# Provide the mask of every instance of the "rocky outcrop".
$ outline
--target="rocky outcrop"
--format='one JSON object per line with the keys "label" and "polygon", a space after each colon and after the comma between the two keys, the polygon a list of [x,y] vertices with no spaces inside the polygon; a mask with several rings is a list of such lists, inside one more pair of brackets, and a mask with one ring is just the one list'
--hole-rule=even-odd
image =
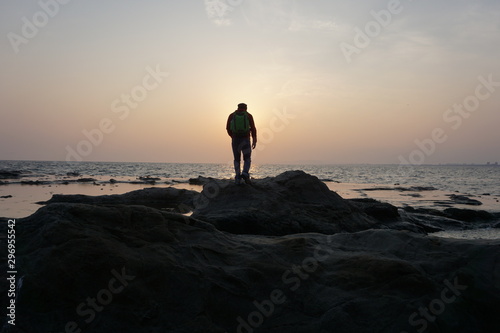
{"label": "rocky outcrop", "polygon": [[202,193],[194,199],[194,217],[213,224],[220,230],[238,234],[281,235],[310,232],[330,234],[341,232],[353,232],[376,228],[385,228],[423,233],[489,226],[500,218],[487,212],[456,208],[448,208],[443,211],[406,207],[404,211],[390,204],[367,198],[345,200],[331,190],[318,178],[300,171],[288,171],[276,177],[253,180],[252,185],[235,185],[231,180],[220,180],[199,177],[197,181],[205,185]]}
{"label": "rocky outcrop", "polygon": [[189,182],[204,185],[202,193],[170,187],[164,188],[148,188],[119,195],[88,196],[84,195],[55,195],[49,200],[39,204],[47,204],[59,202],[99,205],[142,205],[184,213],[194,211],[193,217],[211,223],[220,230],[239,234],[282,235],[309,232],[318,232],[328,234],[359,231],[374,228],[385,228],[423,233],[440,231],[490,226],[499,220],[500,216],[483,211],[457,208],[448,208],[443,211],[405,207],[404,211],[390,204],[366,198],[345,200],[334,192],[329,190],[325,184],[317,178],[300,171],[288,171],[276,177],[253,180],[252,185],[236,185],[230,180],[222,180],[204,177],[193,178]]}
{"label": "rocky outcrop", "polygon": [[165,188],[148,188],[134,191],[123,194],[105,195],[98,196],[78,195],[64,195],[54,194],[50,200],[43,202],[38,202],[38,204],[64,203],[82,203],[96,205],[115,205],[119,204],[126,205],[142,205],[157,208],[167,208],[184,213],[190,210],[193,205],[193,198],[198,195],[198,192],[170,187]]}
{"label": "rocky outcrop", "polygon": [[317,232],[329,234],[340,232],[350,232],[369,229],[377,225],[378,221],[364,212],[361,208],[343,199],[317,178],[300,171],[288,171],[276,177],[254,180],[251,185],[236,185],[229,181],[214,180],[205,184],[201,195],[194,200],[194,217],[213,224],[220,230],[238,234],[280,235],[310,232]]}
{"label": "rocky outcrop", "polygon": [[464,241],[440,239],[405,231],[375,230],[331,235],[305,233],[275,237],[231,234],[217,230],[213,225],[196,219],[143,206],[123,205],[104,206],[75,203],[54,203],[42,208],[33,215],[17,222],[17,266],[22,281],[16,304],[17,317],[16,326],[4,326],[3,332],[39,333],[77,331],[98,333],[119,332],[246,332],[298,333],[303,332],[411,332],[420,330],[428,332],[493,332],[497,327],[497,310],[500,303],[500,241]]}

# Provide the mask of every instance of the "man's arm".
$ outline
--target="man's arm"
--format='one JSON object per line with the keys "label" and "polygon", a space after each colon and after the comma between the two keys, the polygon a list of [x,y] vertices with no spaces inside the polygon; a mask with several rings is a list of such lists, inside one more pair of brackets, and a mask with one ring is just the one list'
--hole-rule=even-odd
{"label": "man's arm", "polygon": [[229,136],[232,137],[232,132],[230,128],[231,127],[230,125],[233,115],[234,114],[230,114],[228,118],[226,126],[226,130]]}
{"label": "man's arm", "polygon": [[253,140],[252,144],[252,148],[255,149],[257,142],[257,132],[253,117],[250,113],[249,116],[249,118],[251,135]]}

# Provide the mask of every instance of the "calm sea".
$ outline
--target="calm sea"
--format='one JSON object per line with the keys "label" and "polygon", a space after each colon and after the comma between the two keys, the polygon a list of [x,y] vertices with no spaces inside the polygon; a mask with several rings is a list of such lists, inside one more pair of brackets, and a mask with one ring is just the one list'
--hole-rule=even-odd
{"label": "calm sea", "polygon": [[[433,187],[439,190],[474,195],[483,195],[500,196],[500,166],[440,165],[407,166],[391,165],[298,165],[269,164],[265,165],[252,165],[251,177],[260,178],[275,176],[287,170],[302,170],[323,180],[341,183],[366,184],[377,184],[411,186]],[[164,163],[85,162],[57,162],[35,161],[0,161],[0,170],[20,171],[23,178],[35,179],[58,178],[73,174],[101,178],[123,178],[154,177],[162,179],[187,179],[201,176],[219,178],[229,178],[233,177],[232,165],[226,164]]]}

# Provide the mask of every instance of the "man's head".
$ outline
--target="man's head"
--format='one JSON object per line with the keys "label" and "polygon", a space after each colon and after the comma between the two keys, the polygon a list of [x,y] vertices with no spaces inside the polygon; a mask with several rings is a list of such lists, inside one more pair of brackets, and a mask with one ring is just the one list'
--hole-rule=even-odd
{"label": "man's head", "polygon": [[247,105],[245,103],[241,103],[239,104],[238,105],[238,111],[246,111],[247,109]]}

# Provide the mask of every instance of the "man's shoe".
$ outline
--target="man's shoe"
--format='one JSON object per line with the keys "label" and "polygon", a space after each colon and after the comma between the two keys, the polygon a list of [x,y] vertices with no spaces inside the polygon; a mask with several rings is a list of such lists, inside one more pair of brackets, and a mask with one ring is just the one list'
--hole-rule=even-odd
{"label": "man's shoe", "polygon": [[241,183],[241,178],[237,176],[235,178],[235,185],[240,185]]}
{"label": "man's shoe", "polygon": [[245,182],[246,184],[250,184],[251,182],[250,183],[250,178],[249,174],[245,173],[243,173],[242,172],[241,177]]}

